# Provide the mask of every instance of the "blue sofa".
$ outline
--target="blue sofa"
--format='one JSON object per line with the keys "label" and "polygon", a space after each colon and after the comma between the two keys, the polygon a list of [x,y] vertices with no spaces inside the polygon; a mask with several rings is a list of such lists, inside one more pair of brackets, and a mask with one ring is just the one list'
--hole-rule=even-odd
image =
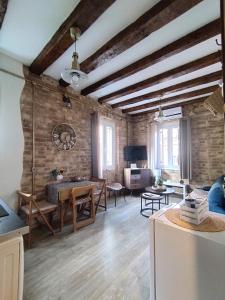
{"label": "blue sofa", "polygon": [[209,210],[218,213],[225,214],[225,207],[224,188],[223,189],[224,182],[224,176],[220,176],[216,181],[211,187],[209,191],[208,198],[209,206]]}

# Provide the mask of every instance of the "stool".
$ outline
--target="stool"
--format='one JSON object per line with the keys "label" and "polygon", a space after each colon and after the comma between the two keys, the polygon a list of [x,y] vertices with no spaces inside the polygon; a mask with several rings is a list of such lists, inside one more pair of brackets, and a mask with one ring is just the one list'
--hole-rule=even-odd
{"label": "stool", "polygon": [[[157,209],[156,209],[153,207],[154,203],[158,203],[159,208],[158,210],[160,210],[160,201],[164,198],[161,196],[156,195],[149,193],[142,193],[141,196],[141,209],[140,211],[141,215],[148,218],[150,216],[145,214],[144,215],[143,211],[151,210],[153,215],[154,210],[155,211],[157,211]],[[144,204],[145,208],[143,208],[143,199],[145,203]],[[151,207],[147,207],[145,206],[151,205]]]}
{"label": "stool", "polygon": [[123,186],[119,183],[112,183],[112,184],[107,186],[107,190],[110,192],[108,193],[112,192],[114,193],[115,199],[115,206],[116,208],[117,200],[117,194],[121,191],[123,190],[124,201],[125,199],[126,201],[125,196],[125,187]]}

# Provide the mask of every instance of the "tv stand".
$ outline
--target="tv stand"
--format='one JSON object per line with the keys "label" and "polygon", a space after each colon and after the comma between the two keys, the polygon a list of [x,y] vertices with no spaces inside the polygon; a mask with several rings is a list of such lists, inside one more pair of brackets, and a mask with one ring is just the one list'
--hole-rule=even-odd
{"label": "tv stand", "polygon": [[154,182],[151,170],[147,168],[125,168],[124,171],[124,177],[125,187],[130,190],[135,190],[142,189],[148,186],[150,186],[155,183]]}

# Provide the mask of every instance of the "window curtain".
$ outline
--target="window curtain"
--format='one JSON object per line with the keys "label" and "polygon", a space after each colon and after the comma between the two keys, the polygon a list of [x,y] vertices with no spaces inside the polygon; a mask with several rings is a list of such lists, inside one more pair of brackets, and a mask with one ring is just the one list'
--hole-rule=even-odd
{"label": "window curtain", "polygon": [[151,123],[149,121],[148,126],[147,142],[148,152],[148,165],[150,169],[151,169],[153,173],[155,173],[157,157],[156,144],[157,130],[157,126],[155,122]]}
{"label": "window curtain", "polygon": [[180,141],[180,174],[182,179],[191,179],[192,174],[191,165],[191,132],[190,119],[180,119],[179,123]]}
{"label": "window curtain", "polygon": [[98,112],[94,112],[91,116],[91,139],[92,157],[92,176],[99,178],[100,176],[100,158],[99,139],[100,141],[99,135],[100,117]]}

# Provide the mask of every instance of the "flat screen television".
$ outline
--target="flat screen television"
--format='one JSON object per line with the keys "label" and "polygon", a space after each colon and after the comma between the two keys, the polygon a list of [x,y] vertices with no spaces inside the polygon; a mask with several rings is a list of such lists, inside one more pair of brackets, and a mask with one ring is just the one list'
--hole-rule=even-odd
{"label": "flat screen television", "polygon": [[124,160],[127,161],[132,161],[147,160],[147,149],[145,145],[141,146],[125,146],[124,149]]}

